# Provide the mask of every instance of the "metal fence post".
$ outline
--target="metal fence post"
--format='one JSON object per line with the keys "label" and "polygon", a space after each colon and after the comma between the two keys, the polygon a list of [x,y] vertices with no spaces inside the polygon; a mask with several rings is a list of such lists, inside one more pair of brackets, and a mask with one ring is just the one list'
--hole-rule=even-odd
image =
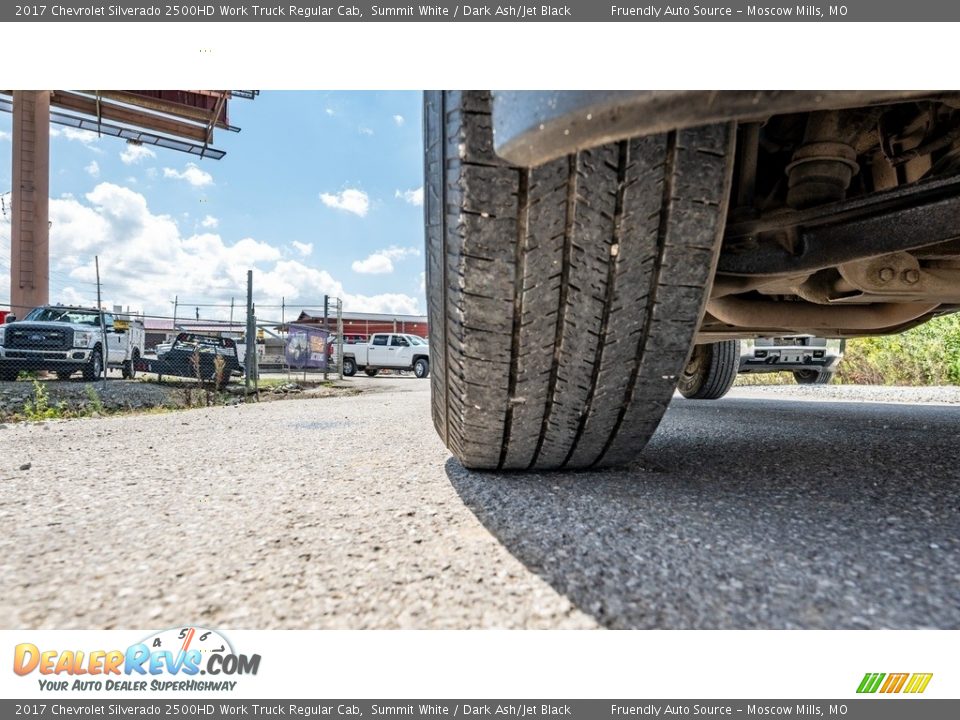
{"label": "metal fence post", "polygon": [[339,380],[343,381],[343,330],[342,307],[342,299],[337,298],[337,343],[338,347],[337,356],[337,370]]}
{"label": "metal fence post", "polygon": [[254,315],[253,310],[253,295],[252,270],[248,270],[247,277],[247,302],[246,306],[247,312],[245,358],[244,363],[245,395],[250,395],[251,377],[255,371],[254,360],[256,353],[255,343],[256,339],[256,332]]}

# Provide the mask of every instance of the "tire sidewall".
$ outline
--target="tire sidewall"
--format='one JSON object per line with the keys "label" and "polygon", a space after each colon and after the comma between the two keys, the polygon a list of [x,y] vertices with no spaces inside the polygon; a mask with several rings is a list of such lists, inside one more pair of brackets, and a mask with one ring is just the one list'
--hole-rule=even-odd
{"label": "tire sidewall", "polygon": [[98,345],[93,350],[89,364],[84,370],[84,379],[91,381],[99,380],[104,375],[102,348]]}
{"label": "tire sidewall", "polygon": [[419,358],[414,365],[414,374],[419,379],[424,379],[428,377],[429,373],[429,362],[423,358]]}

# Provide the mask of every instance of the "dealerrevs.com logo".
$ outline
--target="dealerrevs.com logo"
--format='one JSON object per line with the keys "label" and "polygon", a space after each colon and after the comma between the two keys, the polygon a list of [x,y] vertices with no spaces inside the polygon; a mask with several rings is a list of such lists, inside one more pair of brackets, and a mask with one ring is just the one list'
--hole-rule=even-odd
{"label": "dealerrevs.com logo", "polygon": [[888,694],[904,693],[909,694],[919,694],[924,692],[933,677],[932,673],[868,673],[864,675],[857,689],[857,694],[871,694],[875,693]]}
{"label": "dealerrevs.com logo", "polygon": [[18,676],[30,676],[36,673],[40,689],[47,691],[74,691],[97,690],[120,691],[233,691],[238,681],[232,677],[257,674],[261,659],[259,654],[238,654],[224,635],[214,630],[198,627],[179,627],[153,634],[123,650],[104,650],[48,649],[26,642],[15,645],[13,669]]}

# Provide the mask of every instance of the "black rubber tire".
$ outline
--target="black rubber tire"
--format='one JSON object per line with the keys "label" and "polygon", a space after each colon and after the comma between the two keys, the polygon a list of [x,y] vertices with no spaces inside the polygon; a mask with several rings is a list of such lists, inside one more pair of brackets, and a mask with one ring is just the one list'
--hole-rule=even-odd
{"label": "black rubber tire", "polygon": [[793,375],[796,382],[801,385],[816,384],[830,384],[834,376],[834,373],[817,369],[794,371]]}
{"label": "black rubber tire", "polygon": [[700,324],[716,262],[730,190],[735,127],[724,124],[623,141],[579,152],[533,169],[519,169],[504,162],[493,151],[489,92],[426,92],[425,97],[425,141],[427,276],[433,423],[449,449],[469,469],[551,469],[617,465],[634,460],[656,428],[670,400]]}
{"label": "black rubber tire", "polygon": [[100,346],[96,346],[92,351],[90,362],[82,368],[82,376],[85,381],[92,381],[99,380],[103,374],[103,366],[102,351]]}
{"label": "black rubber tire", "polygon": [[365,368],[364,373],[369,377],[373,377],[377,376],[380,371],[379,368]]}
{"label": "black rubber tire", "polygon": [[351,358],[344,358],[343,360],[342,369],[343,375],[347,377],[351,377],[355,375],[357,371],[357,367],[355,361]]}
{"label": "black rubber tire", "polygon": [[123,363],[122,372],[122,377],[125,379],[134,379],[136,376],[136,364],[139,360],[139,353],[135,350],[130,360]]}
{"label": "black rubber tire", "polygon": [[712,400],[722,398],[733,385],[739,371],[740,351],[740,340],[727,340],[715,343],[699,345],[695,347],[678,383],[678,389],[685,398],[692,399]]}
{"label": "black rubber tire", "polygon": [[414,364],[413,368],[415,376],[419,379],[425,379],[429,377],[430,372],[429,361],[424,358],[418,358]]}
{"label": "black rubber tire", "polygon": [[74,371],[56,371],[56,377],[61,381],[68,381],[71,377]]}

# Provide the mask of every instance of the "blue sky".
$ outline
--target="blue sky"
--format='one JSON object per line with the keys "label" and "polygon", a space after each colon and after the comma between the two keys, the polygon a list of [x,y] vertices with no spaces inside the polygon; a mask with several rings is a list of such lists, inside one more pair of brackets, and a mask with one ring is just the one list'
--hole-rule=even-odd
{"label": "blue sky", "polygon": [[[284,296],[291,313],[321,300],[324,292],[344,297],[346,310],[424,313],[423,274],[421,95],[416,92],[263,92],[255,101],[232,100],[230,122],[243,130],[238,134],[219,131],[214,144],[228,152],[222,160],[198,160],[171,150],[131,146],[115,138],[103,138],[53,125],[51,143],[51,302],[88,302],[94,299],[93,256],[99,254],[106,301],[152,312],[169,315],[175,295],[186,308],[192,303],[228,305],[231,296],[242,302],[246,269],[254,269],[255,297],[262,306],[278,304]],[[11,184],[11,115],[0,112],[0,193],[8,192]],[[9,299],[9,215],[0,219],[0,304]],[[222,309],[205,309],[203,315],[220,316]]]}

